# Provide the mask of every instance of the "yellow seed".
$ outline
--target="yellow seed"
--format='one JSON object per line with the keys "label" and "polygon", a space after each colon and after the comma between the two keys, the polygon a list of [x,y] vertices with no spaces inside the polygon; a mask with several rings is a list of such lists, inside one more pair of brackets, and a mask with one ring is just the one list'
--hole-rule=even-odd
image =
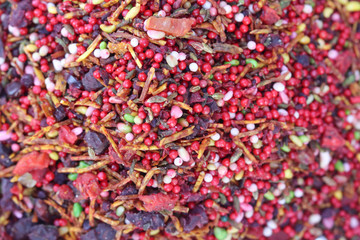
{"label": "yellow seed", "polygon": [[216,164],[208,164],[207,168],[209,169],[207,170],[216,170],[217,169],[215,165]]}
{"label": "yellow seed", "polygon": [[104,2],[104,0],[92,0],[92,4],[97,5],[98,5]]}
{"label": "yellow seed", "polygon": [[289,62],[290,58],[288,54],[287,53],[283,53],[285,54],[282,54],[282,56],[284,60],[284,64],[287,64]]}
{"label": "yellow seed", "polygon": [[124,20],[128,21],[128,20],[132,19],[137,16],[140,11],[140,5],[138,4],[136,4],[136,6],[130,9],[130,10],[126,15],[124,18]]}
{"label": "yellow seed", "polygon": [[79,3],[79,7],[82,9],[84,9],[84,8],[86,4],[84,3]]}
{"label": "yellow seed", "polygon": [[56,138],[58,135],[58,131],[57,130],[54,130],[47,132],[46,135],[48,138]]}
{"label": "yellow seed", "polygon": [[57,14],[57,10],[55,6],[49,6],[47,10],[48,10],[49,13],[53,14]]}
{"label": "yellow seed", "polygon": [[339,3],[343,5],[346,5],[348,2],[348,0],[338,0]]}
{"label": "yellow seed", "polygon": [[59,160],[59,156],[57,152],[51,152],[49,155],[49,156],[51,159],[56,161]]}
{"label": "yellow seed", "polygon": [[298,26],[297,32],[299,33],[305,31],[306,27],[306,25],[307,24],[303,23],[299,25]]}
{"label": "yellow seed", "polygon": [[215,141],[213,140],[211,138],[208,146],[215,146]]}
{"label": "yellow seed", "polygon": [[343,195],[341,191],[340,190],[336,190],[334,193],[334,197],[339,200],[342,200]]}
{"label": "yellow seed", "polygon": [[323,12],[323,16],[326,18],[329,18],[332,14],[334,11],[334,9],[327,7],[326,7]]}
{"label": "yellow seed", "polygon": [[304,45],[311,43],[310,42],[310,38],[311,37],[305,36],[301,38],[299,42]]}
{"label": "yellow seed", "polygon": [[80,106],[76,108],[75,111],[79,113],[80,114],[81,114],[85,115],[87,110],[87,107],[83,106]]}
{"label": "yellow seed", "polygon": [[235,175],[235,180],[238,181],[242,179],[244,175],[244,171],[242,169],[240,172]]}
{"label": "yellow seed", "polygon": [[157,230],[151,230],[150,232],[150,236],[152,236],[157,235],[160,231],[160,229],[155,229]]}
{"label": "yellow seed", "polygon": [[318,48],[322,50],[323,50],[323,49],[325,45],[326,44],[324,40],[319,38],[318,40],[317,40],[319,44]]}
{"label": "yellow seed", "polygon": [[360,163],[360,154],[359,152],[356,156],[356,158]]}
{"label": "yellow seed", "polygon": [[294,178],[293,177],[293,174],[291,170],[290,169],[286,169],[284,173],[285,173],[285,178],[290,179]]}
{"label": "yellow seed", "polygon": [[352,1],[347,3],[345,8],[346,8],[347,11],[352,12],[360,11],[360,2],[356,1]]}
{"label": "yellow seed", "polygon": [[30,52],[34,52],[38,49],[36,45],[34,44],[28,44],[28,46],[27,44],[25,48],[26,50],[26,51]]}
{"label": "yellow seed", "polygon": [[101,30],[107,33],[111,33],[115,31],[116,30],[116,26],[114,25],[106,26],[108,25],[102,24],[100,26]]}

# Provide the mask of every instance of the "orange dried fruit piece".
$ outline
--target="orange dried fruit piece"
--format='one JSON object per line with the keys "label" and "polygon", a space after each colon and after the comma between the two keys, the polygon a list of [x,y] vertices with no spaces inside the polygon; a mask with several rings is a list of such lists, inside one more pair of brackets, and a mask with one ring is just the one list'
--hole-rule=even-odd
{"label": "orange dried fruit piece", "polygon": [[47,153],[33,152],[32,152],[25,155],[20,159],[15,168],[13,171],[14,174],[21,175],[34,170],[38,170],[43,169],[48,167],[50,162],[50,158],[48,154]]}
{"label": "orange dried fruit piece", "polygon": [[167,17],[150,17],[150,18],[146,20],[145,26],[147,30],[153,30],[165,32],[166,34],[171,35],[177,37],[181,37],[187,34],[191,29],[192,25],[196,23],[196,20],[193,18],[181,18],[179,19]]}

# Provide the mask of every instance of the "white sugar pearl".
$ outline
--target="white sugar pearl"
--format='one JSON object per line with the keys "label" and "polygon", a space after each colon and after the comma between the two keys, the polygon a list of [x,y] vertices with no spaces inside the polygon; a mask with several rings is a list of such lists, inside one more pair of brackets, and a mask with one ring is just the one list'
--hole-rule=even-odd
{"label": "white sugar pearl", "polygon": [[216,163],[218,162],[220,158],[218,154],[216,154],[214,159],[213,162]]}
{"label": "white sugar pearl", "polygon": [[62,28],[61,30],[61,34],[63,37],[67,37],[69,33],[67,29],[66,28]]}
{"label": "white sugar pearl", "polygon": [[230,182],[230,179],[229,178],[225,176],[225,177],[222,178],[222,182],[226,184]]}
{"label": "white sugar pearl", "polygon": [[69,49],[70,54],[76,54],[77,52],[77,47],[75,43],[70,44],[68,47],[68,51]]}
{"label": "white sugar pearl", "polygon": [[233,90],[232,92],[231,90],[227,92],[223,98],[224,101],[229,101],[233,96]]}
{"label": "white sugar pearl", "polygon": [[198,65],[197,64],[193,62],[194,63],[190,63],[189,67],[190,71],[195,72],[198,70]]}
{"label": "white sugar pearl", "polygon": [[137,47],[139,43],[138,39],[136,38],[132,38],[134,39],[131,39],[130,43],[132,47]]}
{"label": "white sugar pearl", "polygon": [[283,205],[286,203],[286,200],[283,198],[278,200],[278,204]]}
{"label": "white sugar pearl", "polygon": [[219,6],[223,8],[224,7],[228,4],[224,1],[221,1],[219,5]]}
{"label": "white sugar pearl", "polygon": [[314,225],[320,222],[321,220],[321,215],[319,214],[312,214],[311,216],[310,214],[309,220],[308,220],[311,225]]}
{"label": "white sugar pearl", "polygon": [[258,189],[257,185],[254,183],[252,183],[248,189],[250,192],[256,192]]}
{"label": "white sugar pearl", "polygon": [[232,128],[230,132],[232,136],[237,136],[239,134],[239,130],[236,128]]}
{"label": "white sugar pearl", "polygon": [[221,137],[219,133],[215,133],[215,134],[211,136],[211,139],[215,141],[218,141],[220,138]]}
{"label": "white sugar pearl", "polygon": [[278,185],[278,189],[283,190],[287,187],[286,186],[284,182],[280,182]]}
{"label": "white sugar pearl", "polygon": [[305,4],[303,10],[304,13],[308,14],[312,13],[313,9],[311,5],[307,4]]}
{"label": "white sugar pearl", "polygon": [[152,187],[155,188],[159,187],[158,186],[158,182],[155,180],[154,179]]}
{"label": "white sugar pearl", "polygon": [[39,53],[38,52],[34,52],[32,55],[33,60],[36,62],[40,61],[41,57]]}
{"label": "white sugar pearl", "polygon": [[256,143],[257,143],[259,139],[257,135],[254,135],[250,137],[250,142],[255,144]]}
{"label": "white sugar pearl", "polygon": [[280,83],[281,82],[276,82],[273,86],[274,90],[278,91],[276,92],[281,92],[285,90],[285,88],[284,84]]}
{"label": "white sugar pearl", "polygon": [[230,5],[226,5],[223,7],[227,15],[228,14],[232,12],[232,7]]}
{"label": "white sugar pearl", "polygon": [[359,226],[359,222],[357,218],[355,217],[351,217],[350,222],[350,227],[353,228],[357,228]]}
{"label": "white sugar pearl", "polygon": [[336,59],[338,56],[338,51],[333,49],[331,49],[330,51],[329,49],[328,56],[330,59]]}
{"label": "white sugar pearl", "polygon": [[202,7],[207,10],[209,10],[211,7],[212,6],[210,2],[206,1],[204,5]]}
{"label": "white sugar pearl", "polygon": [[276,229],[277,227],[277,225],[275,221],[274,220],[270,220],[267,222],[267,226],[272,229]]}
{"label": "white sugar pearl", "polygon": [[172,180],[170,176],[166,175],[165,175],[163,179],[163,181],[166,185],[167,184],[171,183]]}
{"label": "white sugar pearl", "polygon": [[244,14],[240,13],[237,13],[235,16],[235,21],[238,22],[242,22],[244,18]]}
{"label": "white sugar pearl", "polygon": [[132,133],[128,133],[125,135],[125,139],[128,141],[132,141],[134,139],[134,135]]}
{"label": "white sugar pearl", "polygon": [[231,163],[229,167],[229,168],[231,171],[235,171],[237,168],[237,164],[235,163]]}
{"label": "white sugar pearl", "polygon": [[54,67],[54,70],[57,72],[59,72],[63,70],[63,65],[62,67],[61,61],[60,61],[56,59],[55,58],[52,62]]}
{"label": "white sugar pearl", "polygon": [[299,112],[296,111],[294,114],[294,116],[297,120],[299,117]]}
{"label": "white sugar pearl", "polygon": [[303,196],[303,191],[301,189],[297,188],[296,190],[295,188],[294,195],[295,197],[300,198]]}
{"label": "white sugar pearl", "polygon": [[102,59],[106,59],[109,58],[110,54],[109,50],[105,49],[101,49],[103,50],[100,50],[100,56]]}
{"label": "white sugar pearl", "polygon": [[99,49],[95,49],[94,52],[93,51],[95,57],[98,58],[101,56],[101,50]]}
{"label": "white sugar pearl", "polygon": [[279,109],[278,112],[280,116],[288,116],[288,114],[287,110],[283,109]]}
{"label": "white sugar pearl", "polygon": [[256,43],[254,41],[250,41],[247,43],[247,47],[251,50],[255,50],[256,48]]}
{"label": "white sugar pearl", "polygon": [[171,54],[173,56],[178,60],[179,60],[179,53],[176,51],[172,51]]}
{"label": "white sugar pearl", "polygon": [[181,53],[180,51],[178,60],[180,61],[184,61],[186,58],[186,54],[182,52]]}
{"label": "white sugar pearl", "polygon": [[251,123],[246,125],[247,130],[249,130],[250,131],[255,129],[255,124]]}
{"label": "white sugar pearl", "polygon": [[229,112],[230,119],[234,119],[236,116],[236,114],[234,113]]}
{"label": "white sugar pearl", "polygon": [[46,56],[48,54],[49,50],[48,46],[41,46],[39,50],[40,57],[41,56]]}
{"label": "white sugar pearl", "polygon": [[177,157],[174,161],[174,165],[179,166],[181,166],[183,164],[183,160],[179,157]]}
{"label": "white sugar pearl", "polygon": [[268,237],[270,237],[272,234],[272,229],[268,227],[265,227],[263,230],[263,236]]}
{"label": "white sugar pearl", "polygon": [[249,165],[251,165],[253,163],[252,160],[248,159],[250,158],[245,157],[244,159],[246,164]]}
{"label": "white sugar pearl", "polygon": [[351,169],[350,164],[346,162],[346,163],[343,164],[344,168],[345,173],[346,172],[349,172]]}
{"label": "white sugar pearl", "polygon": [[213,176],[209,173],[206,173],[204,179],[204,181],[208,183],[212,181],[213,180]]}
{"label": "white sugar pearl", "polygon": [[250,13],[254,14],[255,12],[253,6],[253,4],[251,4],[250,3],[249,8]]}
{"label": "white sugar pearl", "polygon": [[36,33],[31,33],[29,36],[30,43],[31,41],[32,43],[36,41],[37,39],[38,41],[38,34]]}

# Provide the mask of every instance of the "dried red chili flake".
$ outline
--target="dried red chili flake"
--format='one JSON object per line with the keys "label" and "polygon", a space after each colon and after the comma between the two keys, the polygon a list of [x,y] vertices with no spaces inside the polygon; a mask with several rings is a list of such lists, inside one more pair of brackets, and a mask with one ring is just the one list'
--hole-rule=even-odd
{"label": "dried red chili flake", "polygon": [[59,187],[58,192],[60,198],[66,200],[72,200],[74,199],[74,195],[73,190],[70,188],[71,187],[65,184],[64,184]]}
{"label": "dried red chili flake", "polygon": [[335,62],[334,60],[334,66],[342,73],[340,74],[345,74],[348,70],[354,61],[354,53],[349,51],[344,51],[340,53],[339,54],[339,55]]}
{"label": "dried red chili flake", "polygon": [[16,165],[15,169],[13,171],[14,174],[21,175],[34,170],[38,170],[43,169],[48,167],[50,162],[50,159],[48,154],[43,152],[35,152],[37,151],[30,153],[23,156]]}
{"label": "dried red chili flake", "polygon": [[280,17],[275,10],[269,7],[265,6],[264,5],[262,13],[260,17],[260,18],[264,23],[268,25],[272,25],[276,23],[276,22],[280,20]]}
{"label": "dried red chili flake", "polygon": [[91,173],[83,173],[85,174],[80,174],[74,182],[75,187],[79,190],[83,197],[87,198],[94,199],[98,197],[101,191],[97,176],[95,174]]}
{"label": "dried red chili flake", "polygon": [[146,210],[150,212],[153,211],[169,210],[169,211],[173,210],[174,207],[179,197],[173,194],[169,195],[162,193],[157,193],[159,194],[143,195],[139,196],[139,198],[143,203]]}
{"label": "dried red chili flake", "polygon": [[73,144],[75,143],[77,139],[77,135],[71,131],[70,127],[68,126],[61,126],[59,129],[59,139],[60,143],[66,143]]}
{"label": "dried red chili flake", "polygon": [[332,150],[336,150],[336,149],[340,148],[345,145],[345,141],[343,137],[340,134],[337,129],[336,129],[332,126],[326,126],[324,134],[322,138],[321,146],[328,148]]}

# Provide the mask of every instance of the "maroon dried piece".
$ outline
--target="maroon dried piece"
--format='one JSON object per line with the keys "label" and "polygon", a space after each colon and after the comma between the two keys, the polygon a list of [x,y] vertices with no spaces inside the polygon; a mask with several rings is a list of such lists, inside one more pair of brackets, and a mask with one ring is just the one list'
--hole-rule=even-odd
{"label": "maroon dried piece", "polygon": [[25,0],[19,2],[16,7],[14,7],[10,15],[9,24],[12,26],[20,28],[26,27],[28,24],[27,19],[26,21],[25,15],[26,11],[29,11],[33,9],[33,7],[30,0]]}
{"label": "maroon dried piece", "polygon": [[22,88],[22,84],[18,81],[14,81],[6,85],[5,90],[6,95],[10,98],[19,98],[24,92]]}
{"label": "maroon dried piece", "polygon": [[159,213],[151,212],[147,212],[141,211],[136,213],[132,212],[127,212],[126,215],[126,219],[136,226],[144,230],[152,229],[153,230],[157,229],[161,227],[164,227],[164,216]]}
{"label": "maroon dried piece", "polygon": [[1,143],[0,144],[0,164],[1,164],[6,167],[8,167],[12,165],[12,163],[9,157],[10,153],[11,153],[10,149],[6,147],[6,146]]}
{"label": "maroon dried piece", "polygon": [[197,227],[201,228],[202,227],[206,224],[208,223],[208,218],[203,205],[197,205],[197,206],[189,211],[189,213],[181,218],[180,217],[180,222],[185,232],[189,232],[196,228]]}
{"label": "maroon dried piece", "polygon": [[[96,91],[102,88],[103,86],[93,75],[93,74],[96,69],[96,67],[92,67],[89,71],[89,72],[86,73],[82,79],[82,83],[85,89],[85,90],[90,91]],[[101,76],[103,76],[103,74],[101,71]]]}
{"label": "maroon dried piece", "polygon": [[95,229],[93,229],[87,233],[81,236],[80,240],[110,240],[115,239],[115,237],[116,231],[110,226],[106,224],[102,223],[101,223],[97,225]]}
{"label": "maroon dried piece", "polygon": [[57,240],[59,235],[58,230],[55,226],[51,225],[47,225],[39,224],[41,225],[36,225],[32,227],[30,232],[28,236],[30,240]]}
{"label": "maroon dried piece", "polygon": [[92,131],[88,131],[85,136],[84,139],[85,141],[88,145],[90,147],[94,150],[95,154],[98,155],[102,153],[106,150],[109,145],[109,141],[107,139],[103,134]]}

